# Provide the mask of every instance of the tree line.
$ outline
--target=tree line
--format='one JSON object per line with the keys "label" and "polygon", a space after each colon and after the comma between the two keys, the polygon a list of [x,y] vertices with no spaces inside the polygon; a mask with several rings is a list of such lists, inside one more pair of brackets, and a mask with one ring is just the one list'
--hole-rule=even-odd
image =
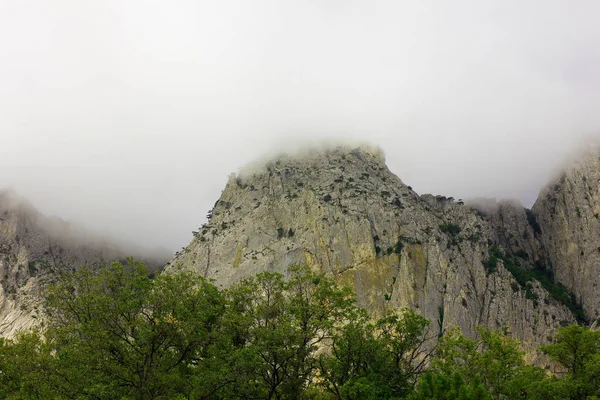
{"label": "tree line", "polygon": [[353,291],[303,266],[291,266],[285,275],[264,272],[222,291],[204,279],[184,270],[153,275],[145,266],[130,259],[127,263],[115,263],[97,270],[83,268],[74,274],[66,275],[48,291],[46,308],[48,316],[42,329],[22,333],[12,339],[0,339],[0,398],[13,399],[279,399],[351,400],[372,399],[474,399],[596,399],[600,394],[600,333],[578,325],[559,328],[553,343],[540,348],[558,366],[559,374],[553,374],[525,363],[519,342],[505,332],[479,328],[476,339],[466,338],[457,329],[446,332],[440,339],[429,330],[429,321],[410,310],[395,311],[375,321],[356,304]]}

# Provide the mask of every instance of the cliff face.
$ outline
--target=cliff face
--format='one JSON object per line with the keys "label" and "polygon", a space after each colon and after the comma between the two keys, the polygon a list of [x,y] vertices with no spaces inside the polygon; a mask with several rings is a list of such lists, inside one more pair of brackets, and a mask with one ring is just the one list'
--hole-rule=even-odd
{"label": "cliff face", "polygon": [[64,272],[71,272],[82,266],[94,266],[121,259],[133,254],[107,241],[99,239],[59,219],[45,217],[13,193],[0,190],[0,336],[11,336],[20,330],[43,324],[44,315],[43,306],[44,288]]}
{"label": "cliff face", "polygon": [[[266,270],[284,272],[289,264],[300,263],[334,277],[337,281],[354,287],[360,304],[376,315],[382,315],[387,309],[408,307],[416,310],[430,320],[439,333],[450,327],[458,326],[466,333],[473,333],[478,325],[499,328],[506,325],[531,350],[548,340],[559,325],[575,323],[572,313],[534,280],[525,288],[504,265],[502,260],[517,254],[523,268],[529,268],[542,254],[541,246],[523,207],[509,203],[478,209],[441,196],[419,195],[388,170],[382,153],[377,149],[363,148],[338,148],[292,156],[282,156],[265,165],[255,167],[230,178],[207,223],[199,229],[189,246],[177,254],[167,268],[180,264],[197,271],[221,286],[227,286],[238,280]],[[492,257],[493,250],[502,252],[506,257]]]}
{"label": "cliff face", "polygon": [[540,238],[547,252],[546,256],[557,280],[563,283],[574,293],[588,315],[594,320],[598,319],[600,312],[600,153],[596,151],[589,154],[573,165],[558,179],[543,189],[533,209],[540,226]]}

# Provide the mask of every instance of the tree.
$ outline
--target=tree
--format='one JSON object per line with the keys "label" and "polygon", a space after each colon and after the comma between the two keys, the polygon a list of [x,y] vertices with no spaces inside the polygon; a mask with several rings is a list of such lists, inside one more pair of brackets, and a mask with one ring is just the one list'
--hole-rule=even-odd
{"label": "tree", "polygon": [[450,376],[440,373],[427,372],[420,381],[417,389],[411,398],[415,400],[488,400],[492,398],[488,390],[483,385],[479,379],[475,379],[471,384],[467,384],[464,380],[463,376],[457,372],[454,373]]}
{"label": "tree", "polygon": [[564,368],[562,381],[560,387],[566,393],[568,398],[575,399],[586,398],[594,396],[600,396],[600,332],[591,330],[589,328],[575,325],[560,327],[556,335],[554,343],[542,347],[542,351],[549,356],[551,360],[557,362]]}
{"label": "tree", "polygon": [[59,393],[56,389],[56,380],[52,373],[54,366],[52,354],[52,346],[45,342],[39,331],[36,330],[28,333],[20,333],[13,339],[0,338],[0,398],[7,399],[41,399],[57,397]]}
{"label": "tree", "polygon": [[183,270],[153,275],[142,265],[130,259],[125,264],[115,263],[97,270],[83,268],[74,274],[64,276],[59,284],[49,290],[47,327],[22,334],[12,339],[0,339],[0,398],[15,399],[238,399],[299,399],[332,400],[411,399],[464,400],[598,398],[600,394],[600,332],[577,326],[560,328],[553,344],[541,347],[543,351],[564,370],[559,376],[547,376],[542,369],[525,364],[519,342],[504,332],[479,327],[477,339],[465,338],[458,329],[447,331],[434,346],[436,337],[428,328],[430,322],[410,310],[392,312],[376,321],[357,305],[351,289],[338,287],[334,281],[301,266],[291,266],[285,275],[266,272],[240,282],[222,292],[202,278]]}
{"label": "tree", "polygon": [[600,332],[590,330],[589,328],[575,325],[564,327],[560,327],[555,337],[555,343],[548,345],[542,347],[543,352],[549,356],[552,360],[560,363],[566,370],[566,372],[574,377],[578,377],[584,373],[584,365],[600,351]]}
{"label": "tree", "polygon": [[48,303],[51,326],[46,336],[56,349],[56,361],[64,390],[72,395],[99,398],[126,398],[147,399],[172,398],[179,394],[188,395],[194,392],[195,398],[209,398],[226,377],[213,370],[222,362],[213,354],[219,347],[218,327],[225,309],[224,299],[216,288],[201,278],[182,271],[172,274],[164,273],[150,280],[150,272],[141,264],[129,260],[126,265],[116,263],[96,271],[84,268],[72,276],[66,276],[62,282],[51,290]]}
{"label": "tree", "polygon": [[375,325],[369,322],[368,314],[363,310],[359,310],[351,320],[333,335],[330,352],[323,354],[319,357],[319,375],[322,379],[320,385],[336,399],[351,399],[355,398],[374,399],[381,397],[379,381],[377,374],[380,369],[379,365],[384,356],[384,351],[375,338]]}
{"label": "tree", "polygon": [[13,340],[0,340],[0,398],[28,398],[161,399],[300,398],[312,384],[317,366],[317,353],[326,347],[326,342],[357,312],[353,292],[303,267],[292,266],[287,280],[281,275],[266,272],[238,284],[223,293],[202,278],[181,270],[152,276],[143,265],[129,259],[126,265],[115,263],[98,270],[84,268],[72,275],[65,275],[58,285],[50,289],[47,307],[49,312],[48,327],[44,332],[24,334]]}
{"label": "tree", "polygon": [[239,383],[228,391],[230,397],[277,399],[297,398],[310,385],[317,364],[316,355],[337,328],[343,324],[355,309],[353,292],[347,288],[340,288],[331,280],[311,272],[307,267],[291,266],[288,271],[289,280],[285,280],[282,274],[265,272],[239,283],[226,292],[229,306],[225,321],[226,329],[233,334],[233,341],[244,361],[239,367],[247,373],[240,377]]}
{"label": "tree", "polygon": [[368,314],[360,312],[333,337],[330,354],[321,356],[319,363],[323,387],[337,399],[382,399],[403,398],[412,392],[419,376],[425,369],[429,354],[426,344],[428,338],[426,328],[430,322],[410,310],[405,310],[402,314],[392,313],[374,323],[369,322]]}
{"label": "tree", "polygon": [[456,374],[460,375],[465,381],[466,385],[474,390],[482,384],[493,399],[514,399],[529,398],[539,385],[546,377],[543,371],[539,368],[525,365],[523,358],[524,353],[520,348],[520,343],[502,332],[490,330],[489,328],[480,327],[476,329],[480,337],[475,340],[465,338],[458,329],[449,331],[440,339],[432,363],[432,369],[443,377],[446,382],[451,382]]}

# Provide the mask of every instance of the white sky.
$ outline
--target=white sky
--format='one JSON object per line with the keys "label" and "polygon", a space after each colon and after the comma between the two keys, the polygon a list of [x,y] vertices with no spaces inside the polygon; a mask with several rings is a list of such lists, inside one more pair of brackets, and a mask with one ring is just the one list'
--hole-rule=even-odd
{"label": "white sky", "polygon": [[518,198],[530,207],[543,183],[583,139],[600,133],[600,3],[596,0],[426,0],[402,1],[306,0],[174,1],[0,0],[0,186],[13,186],[43,212],[80,222],[91,228],[149,246],[164,246],[174,251],[186,244],[218,197],[229,173],[270,151],[328,138],[367,140],[384,148],[390,168],[419,193],[433,192],[461,198],[481,196]]}

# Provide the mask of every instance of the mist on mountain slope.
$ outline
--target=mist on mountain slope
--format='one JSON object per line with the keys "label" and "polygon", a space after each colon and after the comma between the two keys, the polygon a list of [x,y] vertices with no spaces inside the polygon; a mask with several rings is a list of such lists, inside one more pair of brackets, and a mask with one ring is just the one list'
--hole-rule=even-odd
{"label": "mist on mountain slope", "polygon": [[[84,252],[88,249],[95,251],[110,260],[124,259],[126,257],[133,257],[138,260],[142,260],[151,270],[162,269],[172,257],[172,253],[164,247],[151,247],[135,243],[125,239],[117,240],[109,235],[101,233],[72,221],[67,221],[56,216],[47,216],[41,213],[27,200],[13,190],[7,189],[0,189],[0,225],[5,222],[4,231],[0,235],[0,239],[7,240],[16,232],[17,244],[20,240],[31,249],[39,250],[40,244],[51,243],[63,250],[78,249]],[[16,222],[22,227],[14,227],[10,221]]]}
{"label": "mist on mountain slope", "polygon": [[260,1],[175,2],[107,1],[95,3],[61,0],[46,5],[31,1],[0,2],[0,187],[12,186],[42,212],[78,222],[118,239],[148,246],[165,246],[174,251],[186,245],[225,185],[228,174],[257,158],[324,139],[366,141],[384,149],[389,168],[419,193],[437,193],[458,198],[484,197],[517,198],[530,207],[540,189],[572,155],[600,133],[600,28],[596,22],[600,4],[586,0],[574,7],[562,1],[501,1],[448,3],[441,1]]}

